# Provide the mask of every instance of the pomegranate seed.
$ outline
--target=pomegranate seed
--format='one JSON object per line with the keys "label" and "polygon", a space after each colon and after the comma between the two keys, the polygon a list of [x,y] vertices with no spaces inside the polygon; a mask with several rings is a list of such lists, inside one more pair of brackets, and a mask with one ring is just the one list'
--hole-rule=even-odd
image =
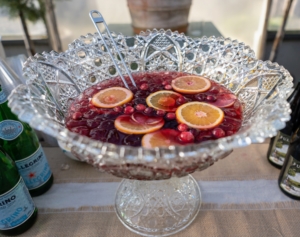
{"label": "pomegranate seed", "polygon": [[131,106],[126,106],[124,109],[124,114],[132,114],[134,112],[134,108]]}
{"label": "pomegranate seed", "polygon": [[172,120],[176,118],[176,117],[175,113],[167,113],[166,116],[167,119]]}
{"label": "pomegranate seed", "polygon": [[72,117],[74,120],[78,120],[82,118],[83,116],[84,115],[80,112],[75,112],[72,116]]}
{"label": "pomegranate seed", "polygon": [[172,86],[170,85],[165,85],[164,89],[165,88],[167,90],[171,90],[172,88]]}
{"label": "pomegranate seed", "polygon": [[113,110],[118,113],[121,113],[123,110],[121,106],[116,106],[118,107],[114,107]]}
{"label": "pomegranate seed", "polygon": [[145,109],[144,112],[145,114],[149,115],[153,112],[153,108],[149,107]]}
{"label": "pomegranate seed", "polygon": [[201,94],[196,94],[195,97],[196,100],[199,101],[205,101],[207,97],[207,95],[206,94],[202,94],[200,93]]}
{"label": "pomegranate seed", "polygon": [[207,95],[206,100],[212,102],[216,101],[217,99],[217,97],[213,95]]}
{"label": "pomegranate seed", "polygon": [[166,112],[162,110],[159,110],[155,113],[159,116],[164,116]]}
{"label": "pomegranate seed", "polygon": [[182,123],[178,125],[177,129],[182,132],[184,132],[188,130],[188,126],[185,124]]}
{"label": "pomegranate seed", "polygon": [[214,128],[216,129],[213,129],[212,133],[214,137],[219,138],[221,138],[225,136],[225,133],[223,129],[219,128]]}
{"label": "pomegranate seed", "polygon": [[190,132],[181,132],[179,136],[179,139],[184,142],[193,142],[194,140],[194,135]]}
{"label": "pomegranate seed", "polygon": [[184,97],[182,96],[176,99],[176,103],[177,105],[181,105],[187,102],[187,99]]}
{"label": "pomegranate seed", "polygon": [[143,83],[140,87],[141,90],[147,90],[149,87],[147,83]]}
{"label": "pomegranate seed", "polygon": [[144,111],[146,108],[146,106],[142,104],[137,104],[135,108],[136,108],[137,111]]}

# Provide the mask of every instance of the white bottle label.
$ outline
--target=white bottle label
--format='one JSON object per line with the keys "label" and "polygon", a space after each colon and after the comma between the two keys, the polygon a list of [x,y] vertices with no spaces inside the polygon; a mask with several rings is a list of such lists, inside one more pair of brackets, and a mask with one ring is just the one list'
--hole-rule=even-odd
{"label": "white bottle label", "polygon": [[287,135],[280,132],[279,131],[276,137],[275,137],[273,145],[269,158],[270,161],[278,165],[282,166],[284,162],[287,151],[289,146],[290,140],[290,136]]}
{"label": "white bottle label", "polygon": [[45,155],[43,150],[41,146],[39,146],[38,150],[28,157],[25,158],[21,160],[18,160],[15,162],[17,167],[20,174],[23,178],[28,189],[30,190],[38,188],[47,182],[51,177],[51,171]]}
{"label": "white bottle label", "polygon": [[33,201],[28,191],[21,176],[19,182],[9,191],[1,195],[0,196],[0,230],[8,230],[16,227],[20,225],[30,218],[34,212],[35,208]]}
{"label": "white bottle label", "polygon": [[16,139],[23,131],[23,126],[21,122],[13,120],[4,120],[0,122],[0,137],[1,139],[10,141]]}
{"label": "white bottle label", "polygon": [[300,162],[295,159],[292,157],[287,157],[287,159],[289,159],[284,173],[282,179],[280,183],[280,186],[287,192],[295,196],[300,197]]}

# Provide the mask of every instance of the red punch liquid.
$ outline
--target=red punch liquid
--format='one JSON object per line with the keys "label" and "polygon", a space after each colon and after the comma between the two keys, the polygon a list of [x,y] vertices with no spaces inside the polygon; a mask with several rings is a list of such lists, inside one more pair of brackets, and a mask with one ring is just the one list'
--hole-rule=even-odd
{"label": "red punch liquid", "polygon": [[101,82],[85,90],[70,106],[66,119],[66,126],[69,130],[102,142],[112,143],[118,145],[141,146],[141,140],[144,135],[126,134],[117,130],[114,124],[115,119],[122,115],[127,115],[134,116],[138,113],[146,116],[155,117],[159,117],[164,120],[164,124],[161,129],[175,138],[177,143],[184,144],[198,143],[209,140],[214,140],[223,137],[232,135],[238,131],[242,123],[242,106],[233,93],[223,86],[211,80],[211,86],[209,90],[205,92],[194,94],[190,94],[178,93],[183,96],[176,100],[175,107],[189,102],[196,101],[213,104],[224,112],[224,118],[221,124],[213,128],[207,129],[198,129],[189,127],[185,124],[179,123],[176,118],[175,112],[169,112],[158,110],[148,106],[145,99],[152,93],[163,90],[168,90],[173,91],[171,84],[172,80],[181,76],[190,75],[182,72],[143,72],[132,75],[137,85],[137,88],[132,87],[127,76],[125,77],[134,95],[133,99],[129,102],[120,106],[108,109],[96,107],[90,102],[93,95],[106,88],[115,87],[124,87],[120,77],[118,77]]}

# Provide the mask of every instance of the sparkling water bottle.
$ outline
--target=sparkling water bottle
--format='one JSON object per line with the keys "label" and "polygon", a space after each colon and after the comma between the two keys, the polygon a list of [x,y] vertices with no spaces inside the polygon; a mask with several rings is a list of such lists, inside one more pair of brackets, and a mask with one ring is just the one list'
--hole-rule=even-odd
{"label": "sparkling water bottle", "polygon": [[22,178],[19,173],[12,159],[0,148],[0,233],[6,235],[17,235],[22,233],[31,227],[34,223],[36,219],[38,211],[34,204],[34,203]]}

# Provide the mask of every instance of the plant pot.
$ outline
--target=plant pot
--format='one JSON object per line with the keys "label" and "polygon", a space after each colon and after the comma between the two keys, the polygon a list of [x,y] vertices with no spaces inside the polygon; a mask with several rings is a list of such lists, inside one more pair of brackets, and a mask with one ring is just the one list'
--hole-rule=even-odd
{"label": "plant pot", "polygon": [[158,29],[170,29],[173,31],[177,31],[181,33],[186,33],[188,28],[188,17],[191,4],[192,0],[135,0],[127,0],[128,6],[130,13],[132,21],[132,25],[134,33],[138,34],[142,31],[155,28]]}

